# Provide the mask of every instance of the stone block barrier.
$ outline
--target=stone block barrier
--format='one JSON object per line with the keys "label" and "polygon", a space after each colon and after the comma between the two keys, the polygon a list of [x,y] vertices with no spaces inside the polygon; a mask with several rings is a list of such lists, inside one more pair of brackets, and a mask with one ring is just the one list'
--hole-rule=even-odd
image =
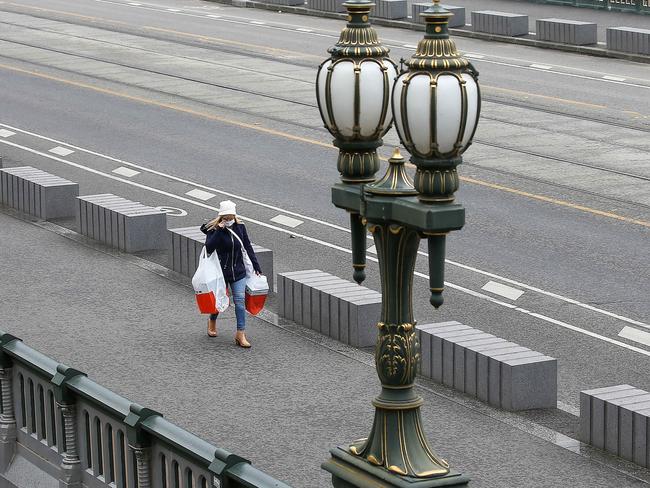
{"label": "stone block barrier", "polygon": [[549,18],[550,19],[540,19],[536,20],[536,37],[540,40],[575,45],[589,45],[597,43],[597,24],[593,23],[579,21]]}
{"label": "stone block barrier", "polygon": [[407,4],[407,0],[375,0],[375,6],[371,13],[373,16],[388,19],[402,19],[406,18],[408,9]]}
{"label": "stone block barrier", "polygon": [[[198,265],[200,254],[205,242],[205,236],[198,226],[170,229],[168,231],[168,246],[169,266],[172,270],[189,277],[193,276]],[[273,251],[254,244],[252,244],[253,248],[263,272],[267,277],[270,289],[273,290]]]}
{"label": "stone block barrier", "polygon": [[580,440],[644,467],[650,467],[650,431],[648,427],[648,420],[650,416],[650,393],[632,386],[625,384],[583,391],[580,394]]}
{"label": "stone block barrier", "polygon": [[381,294],[352,282],[337,277],[317,269],[292,272],[278,273],[277,280],[279,315],[344,343],[357,347],[366,347],[375,345],[377,335],[376,323],[380,320],[381,306]]}
{"label": "stone block barrier", "polygon": [[475,397],[496,407],[514,411],[542,408],[557,408],[557,360],[517,344],[454,321],[440,323],[417,325],[416,330],[421,346],[421,374],[435,381]]}
{"label": "stone block barrier", "polygon": [[73,217],[75,213],[76,198],[79,194],[79,188],[78,184],[29,166],[0,169],[0,201],[5,205],[43,220]]}
{"label": "stone block barrier", "polygon": [[[440,5],[444,8],[454,14],[449,20],[449,27],[454,28],[464,27],[466,22],[466,11],[464,7],[453,6],[449,5]],[[432,2],[426,2],[422,3],[413,3],[411,12],[412,16],[412,22],[418,24],[424,24],[424,19],[419,14],[428,8],[432,6]]]}
{"label": "stone block barrier", "polygon": [[346,10],[343,4],[345,0],[307,0],[307,6],[309,9],[325,11],[332,12],[345,12]]}
{"label": "stone block barrier", "polygon": [[158,250],[166,248],[166,213],[158,209],[111,194],[97,194],[77,197],[76,215],[77,223],[77,231],[81,234],[129,253],[148,250]]}
{"label": "stone block barrier", "polygon": [[529,31],[528,24],[528,15],[508,13],[495,11],[471,11],[472,27],[473,31],[506,36],[520,36],[527,35]]}
{"label": "stone block barrier", "polygon": [[623,52],[637,54],[650,55],[650,30],[628,27],[609,27],[606,31],[606,44],[608,49]]}

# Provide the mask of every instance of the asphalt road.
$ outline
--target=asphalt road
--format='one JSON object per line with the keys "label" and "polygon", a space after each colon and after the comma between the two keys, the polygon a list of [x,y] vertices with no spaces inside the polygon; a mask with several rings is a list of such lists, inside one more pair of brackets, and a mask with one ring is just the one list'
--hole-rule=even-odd
{"label": "asphalt road", "polygon": [[[169,3],[143,8],[118,2],[31,1],[0,4],[0,43],[0,149],[5,165],[32,165],[80,183],[82,194],[110,192],[149,204],[181,207],[187,216],[169,218],[170,227],[196,225],[212,215],[222,196],[236,200],[255,242],[274,250],[276,271],[316,268],[349,278],[349,237],[345,215],[330,204],[328,187],[337,180],[335,153],[313,107],[308,79],[340,28],[340,22],[188,2],[177,6],[182,12],[169,12]],[[419,323],[456,319],[559,358],[559,408],[575,414],[580,390],[623,382],[650,390],[650,341],[643,334],[650,326],[650,245],[650,184],[648,89],[650,82],[646,65],[458,38],[459,47],[475,55],[487,99],[477,143],[468,151],[458,198],[467,208],[467,226],[449,238],[446,303],[437,313],[428,305],[425,255],[420,257],[414,302]],[[381,28],[381,37],[395,44],[394,57],[407,56],[420,33]],[[524,292],[517,300],[482,290],[491,280]],[[378,268],[371,260],[366,285],[379,290]],[[161,73],[185,70],[191,81],[151,74],[154,64]],[[270,220],[282,214],[303,221],[295,229]],[[253,69],[261,65],[269,74],[248,73],[233,79],[234,67]],[[186,194],[197,187],[214,195],[205,201]],[[627,327],[640,331],[638,342],[619,336]],[[134,168],[141,173],[128,178],[114,172],[119,167]],[[560,419],[531,415],[559,430]],[[49,152],[58,145],[75,151],[64,157]],[[187,72],[197,61],[210,63],[203,72]],[[145,256],[164,264],[163,255]],[[607,74],[625,81],[606,80]]]}

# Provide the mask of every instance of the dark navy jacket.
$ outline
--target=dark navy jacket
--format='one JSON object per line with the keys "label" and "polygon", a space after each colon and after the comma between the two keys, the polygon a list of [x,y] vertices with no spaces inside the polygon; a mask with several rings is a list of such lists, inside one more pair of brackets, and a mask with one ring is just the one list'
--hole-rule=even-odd
{"label": "dark navy jacket", "polygon": [[[205,248],[209,255],[216,250],[223,272],[226,283],[232,283],[246,277],[246,273],[241,246],[238,240],[228,231],[226,227],[208,231],[204,223],[200,230],[206,234]],[[242,224],[234,223],[229,229],[236,233],[243,243],[247,253],[253,265],[255,271],[262,272],[251,244],[245,226]]]}

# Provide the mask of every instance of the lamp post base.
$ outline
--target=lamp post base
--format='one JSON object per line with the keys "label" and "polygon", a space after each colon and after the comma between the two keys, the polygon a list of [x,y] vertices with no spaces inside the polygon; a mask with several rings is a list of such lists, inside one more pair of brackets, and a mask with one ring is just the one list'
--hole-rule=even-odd
{"label": "lamp post base", "polygon": [[332,474],[332,484],[334,488],[364,488],[368,487],[385,488],[426,488],[449,487],[467,487],[470,479],[462,474],[452,471],[446,475],[433,478],[418,478],[402,476],[392,473],[382,468],[373,465],[356,456],[349,453],[345,448],[339,447],[330,450],[332,458],[321,465],[322,468]]}

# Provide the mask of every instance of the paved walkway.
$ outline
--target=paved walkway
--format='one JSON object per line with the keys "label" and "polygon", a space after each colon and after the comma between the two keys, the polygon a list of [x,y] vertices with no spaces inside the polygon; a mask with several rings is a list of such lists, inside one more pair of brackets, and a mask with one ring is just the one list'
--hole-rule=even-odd
{"label": "paved walkway", "polygon": [[[219,324],[219,338],[207,339],[204,319],[197,315],[188,282],[152,263],[93,245],[62,227],[19,220],[0,209],[0,318],[0,328],[21,337],[27,344],[56,359],[87,372],[91,378],[131,400],[163,412],[168,419],[214,443],[251,459],[258,467],[298,488],[328,487],[328,476],[318,467],[328,456],[328,448],[367,435],[372,419],[371,399],[378,391],[378,382],[369,354],[345,348],[317,337],[293,332],[290,326],[248,317],[249,335],[254,348],[242,351],[233,344],[234,325],[231,311]],[[535,436],[522,420],[456,400],[431,383],[418,389],[426,402],[422,410],[426,432],[433,448],[459,470],[473,477],[471,487],[634,487],[643,483],[585,455],[577,454],[544,439],[544,428],[538,428]]]}

